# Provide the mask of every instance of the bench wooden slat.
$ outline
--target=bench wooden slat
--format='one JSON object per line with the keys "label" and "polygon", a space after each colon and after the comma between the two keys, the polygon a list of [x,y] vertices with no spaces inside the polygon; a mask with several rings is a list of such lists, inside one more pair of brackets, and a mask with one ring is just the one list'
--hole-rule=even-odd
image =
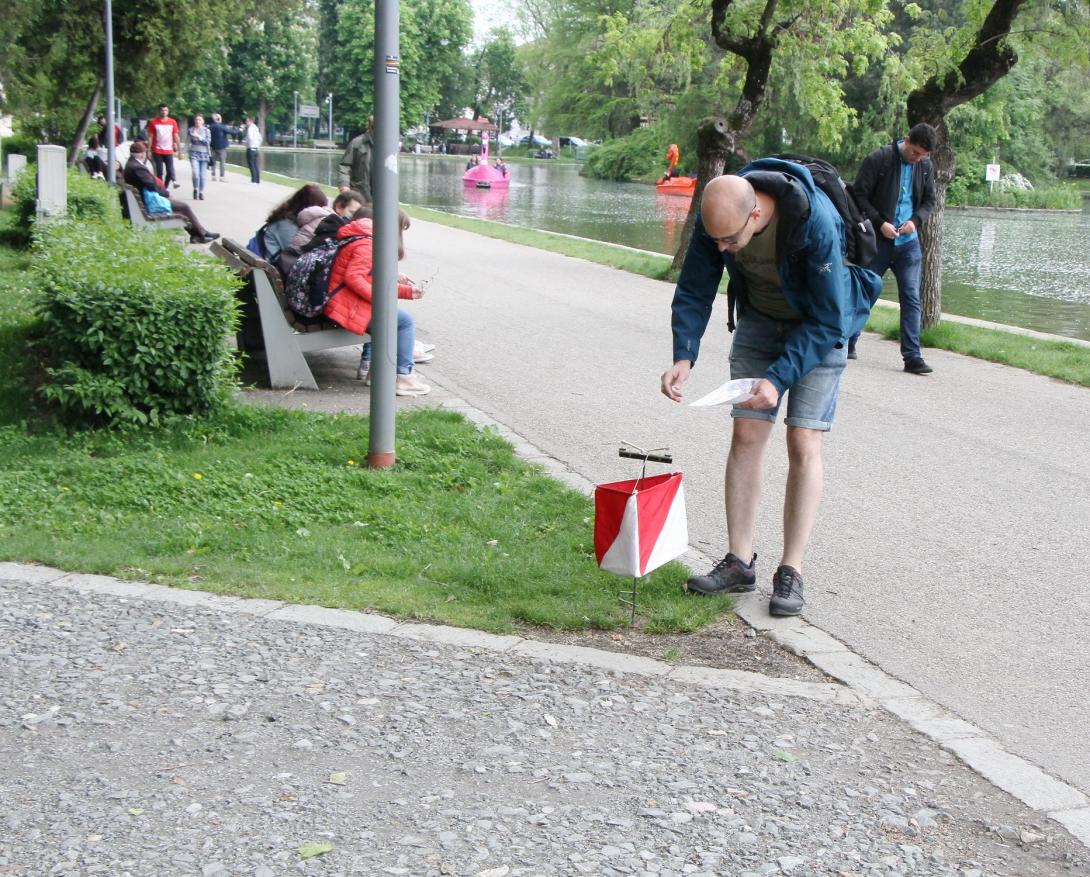
{"label": "bench wooden slat", "polygon": [[177,214],[148,214],[143,199],[139,191],[123,182],[118,182],[119,186],[127,204],[130,222],[134,229],[143,231],[155,228],[162,229],[184,229],[186,225],[185,219]]}
{"label": "bench wooden slat", "polygon": [[282,279],[277,269],[232,239],[222,239],[209,248],[242,276],[252,275],[265,350],[270,384],[273,388],[292,389],[298,387],[317,390],[317,384],[303,354],[307,352],[361,344],[369,339],[367,335],[356,335],[327,320],[312,324],[303,325],[294,322],[294,316],[287,306]]}

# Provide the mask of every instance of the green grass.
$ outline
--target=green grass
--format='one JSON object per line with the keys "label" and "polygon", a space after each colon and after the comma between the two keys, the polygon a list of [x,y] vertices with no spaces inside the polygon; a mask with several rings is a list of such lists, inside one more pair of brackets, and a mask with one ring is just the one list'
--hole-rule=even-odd
{"label": "green grass", "polygon": [[669,256],[640,251],[604,243],[550,232],[460,216],[433,209],[406,205],[405,209],[412,217],[476,233],[481,235],[581,259],[660,280],[669,279],[671,260]]}
{"label": "green grass", "polygon": [[[1090,387],[1090,349],[1073,343],[1043,340],[1002,331],[950,322],[943,322],[921,332],[921,344],[925,347],[938,348],[989,361],[1007,365],[1083,386]],[[877,307],[872,313],[866,328],[890,340],[899,340],[899,311],[893,308]]]}
{"label": "green grass", "polygon": [[1066,184],[1060,184],[1051,187],[1028,190],[995,191],[975,190],[968,192],[956,204],[951,202],[950,207],[981,207],[1048,210],[1081,210],[1082,194],[1077,186]]}
{"label": "green grass", "polygon": [[[349,415],[325,415],[232,404],[214,419],[182,420],[156,430],[67,432],[36,417],[36,402],[27,385],[27,343],[36,325],[26,300],[32,281],[27,254],[0,243],[0,524],[0,559],[48,563],[60,568],[146,580],[214,592],[364,610],[502,632],[527,624],[566,629],[626,626],[630,612],[617,597],[631,583],[598,570],[594,558],[592,501],[520,460],[506,441],[450,412],[423,409],[398,415],[396,468],[378,472],[361,465],[368,448],[368,419]],[[640,624],[648,633],[697,630],[730,608],[730,599],[694,600],[681,590],[687,570],[673,562],[646,578],[640,585]],[[0,212],[0,232],[9,227],[11,211]]]}
{"label": "green grass", "polygon": [[[367,451],[367,419],[237,406],[220,419],[141,433],[31,433],[18,424],[0,428],[0,476],[7,487],[0,498],[0,555],[6,558],[232,594],[379,612],[501,632],[512,631],[519,622],[565,629],[620,627],[629,617],[617,594],[628,582],[599,571],[594,561],[591,501],[517,459],[508,443],[449,412],[419,410],[398,417],[398,466],[379,472],[360,465]],[[656,632],[692,630],[712,621],[730,603],[692,599],[681,592],[685,569],[672,563],[641,583],[640,598],[645,629]]]}

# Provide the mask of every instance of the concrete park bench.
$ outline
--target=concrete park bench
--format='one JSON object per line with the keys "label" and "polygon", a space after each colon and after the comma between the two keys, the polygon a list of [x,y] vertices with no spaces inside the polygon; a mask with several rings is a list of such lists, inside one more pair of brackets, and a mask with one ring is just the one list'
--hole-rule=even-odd
{"label": "concrete park bench", "polygon": [[244,311],[240,337],[240,348],[244,347],[245,340],[256,335],[258,328],[265,350],[270,387],[285,389],[303,388],[317,391],[318,387],[304,356],[308,352],[362,344],[369,336],[354,334],[323,317],[310,321],[301,320],[288,306],[280,273],[277,269],[232,239],[222,239],[212,243],[210,250],[243,278],[252,281],[256,312],[252,307]]}
{"label": "concrete park bench", "polygon": [[184,217],[174,213],[164,214],[152,214],[147,212],[141,193],[133,187],[123,182],[119,182],[124,213],[129,220],[134,230],[144,231],[158,229],[183,229],[187,226]]}

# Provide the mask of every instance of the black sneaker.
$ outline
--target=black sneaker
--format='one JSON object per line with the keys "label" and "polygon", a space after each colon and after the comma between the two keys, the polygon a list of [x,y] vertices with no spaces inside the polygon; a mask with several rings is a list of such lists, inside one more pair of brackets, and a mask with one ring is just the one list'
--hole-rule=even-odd
{"label": "black sneaker", "polygon": [[904,371],[910,373],[918,375],[925,375],[933,372],[933,368],[926,363],[922,358],[915,358],[904,361]]}
{"label": "black sneaker", "polygon": [[721,594],[740,594],[754,591],[756,582],[755,569],[756,553],[749,564],[744,564],[735,554],[729,553],[706,575],[692,576],[687,581],[685,587],[687,591],[708,595]]}
{"label": "black sneaker", "polygon": [[801,575],[792,566],[782,565],[776,571],[773,578],[773,595],[770,600],[769,607],[769,614],[775,616],[794,616],[800,614],[805,603],[803,595],[803,581]]}
{"label": "black sneaker", "polygon": [[848,346],[847,355],[847,359],[854,360],[858,359],[856,344],[849,342]]}

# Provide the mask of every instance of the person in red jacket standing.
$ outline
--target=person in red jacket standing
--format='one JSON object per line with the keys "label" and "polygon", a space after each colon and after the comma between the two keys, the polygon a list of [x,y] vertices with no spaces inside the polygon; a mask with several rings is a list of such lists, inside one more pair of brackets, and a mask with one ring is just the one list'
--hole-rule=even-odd
{"label": "person in red jacket standing", "polygon": [[164,187],[173,185],[173,188],[179,188],[174,169],[174,156],[176,151],[180,150],[179,126],[175,120],[169,116],[169,109],[167,104],[159,105],[159,116],[147,122],[147,132],[156,174],[163,182]]}
{"label": "person in red jacket standing", "polygon": [[[331,271],[328,289],[332,294],[324,309],[325,316],[353,333],[362,334],[369,332],[372,313],[373,228],[369,210],[365,207],[353,220],[339,229],[337,233],[338,240],[356,237],[338,252]],[[400,396],[421,396],[430,392],[431,387],[421,381],[414,371],[415,324],[412,315],[402,308],[397,308],[396,394]],[[398,298],[409,300],[422,298],[424,290],[402,276],[398,286]],[[399,258],[404,252],[399,240]]]}

